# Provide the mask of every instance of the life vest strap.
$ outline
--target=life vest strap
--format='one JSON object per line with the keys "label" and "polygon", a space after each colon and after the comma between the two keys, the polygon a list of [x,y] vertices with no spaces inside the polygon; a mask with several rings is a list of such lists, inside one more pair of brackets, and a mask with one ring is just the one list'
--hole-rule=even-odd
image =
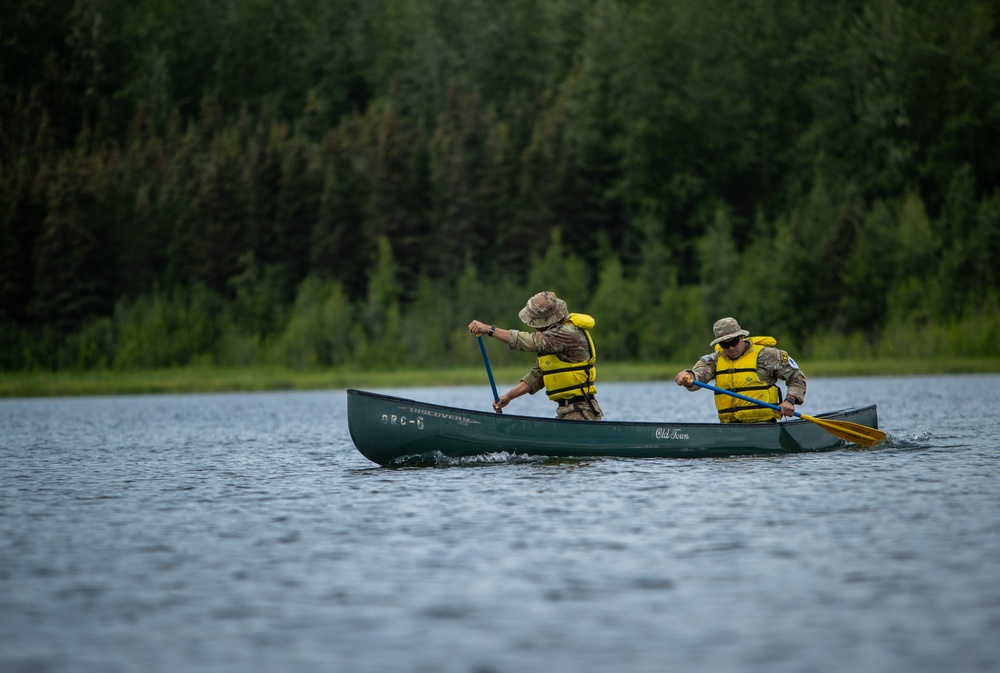
{"label": "life vest strap", "polygon": [[583,395],[577,396],[557,401],[559,406],[567,406],[578,403],[583,402],[588,402],[594,398],[593,396]]}

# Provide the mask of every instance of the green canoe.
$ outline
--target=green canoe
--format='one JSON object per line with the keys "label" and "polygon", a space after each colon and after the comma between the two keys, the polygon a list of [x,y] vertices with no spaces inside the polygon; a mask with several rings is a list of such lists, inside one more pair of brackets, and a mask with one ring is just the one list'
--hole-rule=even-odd
{"label": "green canoe", "polygon": [[[449,407],[364,391],[351,389],[348,393],[348,422],[352,440],[363,456],[380,465],[398,465],[437,462],[439,457],[458,458],[496,454],[565,457],[693,458],[831,451],[848,445],[815,423],[803,420],[792,420],[775,423],[742,424],[654,422],[573,421],[502,414]],[[851,422],[872,428],[878,428],[876,405],[872,405],[817,415],[820,419]]]}

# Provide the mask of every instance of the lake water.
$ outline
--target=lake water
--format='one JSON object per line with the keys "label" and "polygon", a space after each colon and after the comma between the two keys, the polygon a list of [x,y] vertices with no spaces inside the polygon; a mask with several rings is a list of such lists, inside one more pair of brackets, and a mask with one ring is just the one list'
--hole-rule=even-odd
{"label": "lake water", "polygon": [[[976,376],[812,379],[804,414],[875,402],[889,440],[882,448],[764,458],[677,460],[498,461],[492,456],[460,466],[391,469],[374,466],[356,451],[347,433],[345,391],[18,400],[0,401],[0,672],[239,672],[448,673],[737,671],[741,673],[824,672],[956,673],[1000,670],[1000,427],[996,406],[1000,376]],[[599,385],[599,399],[610,419],[712,421],[712,396],[663,383]],[[478,387],[382,391],[431,402],[486,409],[492,397],[486,382]],[[540,395],[516,400],[507,412],[549,416],[554,406]]]}

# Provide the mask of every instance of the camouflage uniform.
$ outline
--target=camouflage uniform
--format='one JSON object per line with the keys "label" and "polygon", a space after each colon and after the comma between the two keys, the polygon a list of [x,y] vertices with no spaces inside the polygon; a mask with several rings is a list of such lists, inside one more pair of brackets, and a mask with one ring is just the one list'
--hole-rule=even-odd
{"label": "camouflage uniform", "polygon": [[[558,354],[560,359],[569,362],[583,362],[590,358],[589,344],[584,331],[570,323],[560,323],[537,332],[528,332],[517,330],[510,330],[508,346],[511,350],[534,352],[539,355]],[[561,405],[557,408],[556,417],[560,419],[577,420],[602,420],[603,413],[595,398]],[[529,386],[531,395],[544,388],[542,373],[536,362],[535,366],[521,380]]]}
{"label": "camouflage uniform", "polygon": [[[517,330],[509,330],[508,345],[510,349],[536,353],[540,356],[553,355],[566,362],[586,362],[591,358],[590,345],[586,334],[582,329],[567,321],[569,313],[565,302],[550,291],[542,291],[531,297],[524,308],[519,313],[519,318],[530,327],[535,328],[538,332],[528,332]],[[556,417],[560,419],[598,421],[603,418],[603,413],[594,397],[569,403],[562,401],[557,408]],[[535,366],[520,380],[528,386],[531,395],[544,388],[543,373],[536,360]]]}
{"label": "camouflage uniform", "polygon": [[[757,356],[756,365],[756,374],[762,382],[770,386],[775,384],[780,379],[787,383],[786,397],[792,397],[798,405],[804,402],[806,390],[806,379],[795,362],[785,351],[769,346],[763,346]],[[741,328],[738,322],[731,316],[716,321],[713,326],[714,339],[709,343],[712,347],[735,338],[745,339],[750,336],[748,331]],[[714,349],[712,353],[702,356],[690,370],[695,380],[702,383],[707,383],[716,377],[717,367],[720,351]],[[697,386],[686,386],[689,391],[700,390]]]}

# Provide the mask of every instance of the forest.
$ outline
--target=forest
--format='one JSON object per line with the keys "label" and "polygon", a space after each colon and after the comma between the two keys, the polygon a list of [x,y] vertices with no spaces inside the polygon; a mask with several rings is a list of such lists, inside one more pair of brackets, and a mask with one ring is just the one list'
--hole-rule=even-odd
{"label": "forest", "polygon": [[533,293],[550,289],[596,320],[594,336],[601,359],[621,362],[690,361],[707,351],[713,320],[732,314],[752,333],[774,336],[799,359],[1000,356],[1000,3],[995,0],[359,0],[6,0],[0,32],[0,371],[37,371],[276,365],[297,369],[350,366],[374,370],[475,364],[480,355],[465,326],[473,319],[521,329],[516,313]]}

